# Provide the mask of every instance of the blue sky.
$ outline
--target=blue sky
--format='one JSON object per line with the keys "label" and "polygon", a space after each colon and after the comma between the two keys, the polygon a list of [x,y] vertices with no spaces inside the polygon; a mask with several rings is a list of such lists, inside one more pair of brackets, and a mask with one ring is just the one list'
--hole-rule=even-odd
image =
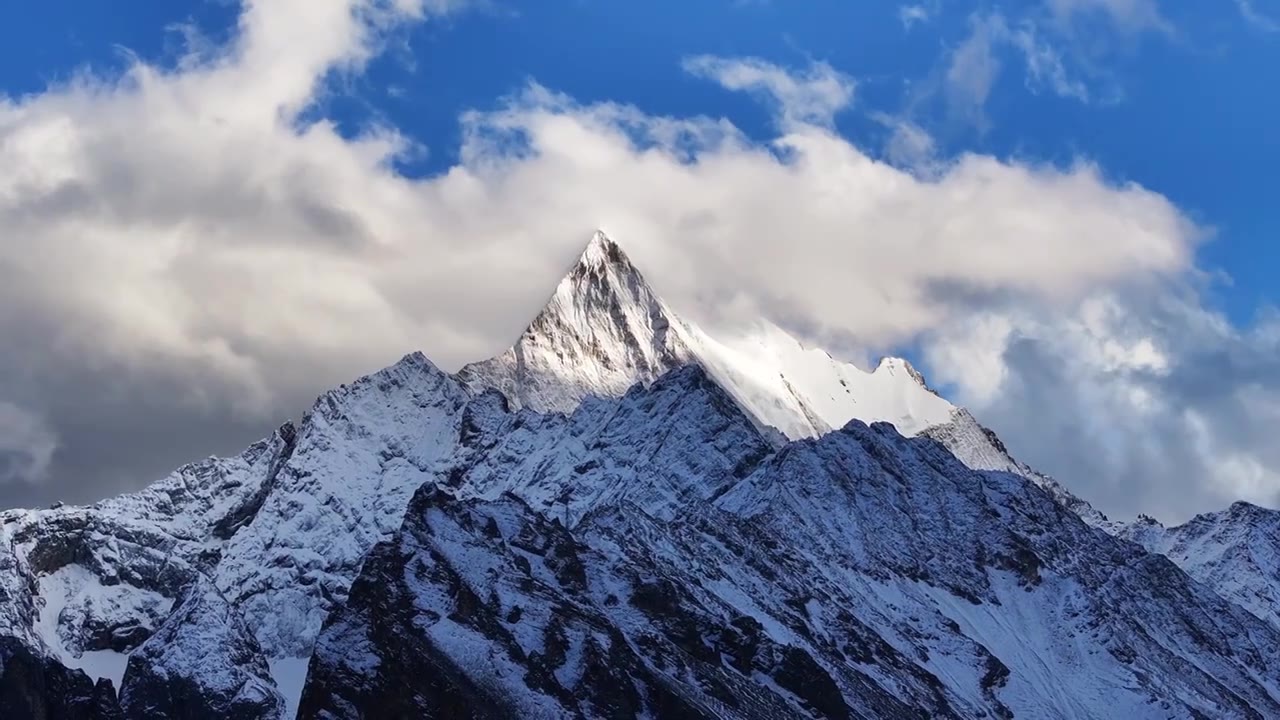
{"label": "blue sky", "polygon": [[1113,514],[1151,513],[1175,520],[1240,499],[1280,504],[1280,451],[1267,430],[1280,422],[1280,317],[1277,188],[1280,100],[1268,77],[1280,64],[1280,5],[1273,0],[1172,4],[1146,0],[1037,0],[1006,5],[919,0],[902,3],[754,0],[511,3],[503,0],[239,0],[109,3],[56,0],[12,7],[0,23],[0,167],[0,334],[12,340],[0,354],[0,506],[95,498],[140,486],[191,457],[237,450],[307,406],[317,393],[420,348],[447,370],[501,350],[524,325],[596,225],[611,231],[676,309],[722,332],[745,332],[762,317],[857,363],[888,352],[910,356],[939,388],[997,431],[1015,453]]}
{"label": "blue sky", "polygon": [[[316,109],[352,133],[373,120],[389,122],[429,148],[429,156],[405,165],[410,173],[437,173],[457,160],[460,112],[490,107],[531,79],[585,102],[609,100],[635,104],[652,113],[725,115],[748,132],[764,138],[771,120],[766,110],[746,96],[714,88],[681,70],[681,59],[694,54],[759,57],[786,66],[819,59],[860,80],[855,105],[839,117],[838,130],[874,151],[887,131],[870,117],[876,112],[899,113],[912,104],[912,93],[942,71],[946,52],[967,38],[975,14],[1001,11],[1000,4],[946,4],[907,28],[900,17],[902,5],[825,1],[794,3],[742,0],[635,3],[576,0],[571,2],[503,3],[411,28],[362,77],[344,80]],[[1087,103],[1029,87],[1016,49],[997,49],[1003,67],[985,107],[986,128],[950,117],[943,103],[924,101],[914,117],[935,136],[943,155],[971,151],[1063,164],[1082,156],[1095,160],[1117,181],[1133,181],[1165,195],[1216,234],[1201,250],[1202,267],[1231,277],[1214,284],[1213,297],[1237,323],[1251,322],[1260,305],[1275,304],[1280,263],[1280,214],[1275,211],[1280,160],[1280,93],[1269,91],[1261,73],[1280,66],[1280,32],[1250,22],[1229,3],[1190,3],[1161,9],[1177,29],[1100,32],[1108,46],[1075,71],[1100,97]],[[189,25],[216,40],[232,34],[238,8],[228,1],[132,2],[126,11],[103,3],[54,0],[22,6],[0,29],[0,88],[10,94],[37,92],[86,68],[123,67],[133,53],[150,62],[170,63],[182,50],[180,25]],[[1259,1],[1254,12],[1272,10]]]}

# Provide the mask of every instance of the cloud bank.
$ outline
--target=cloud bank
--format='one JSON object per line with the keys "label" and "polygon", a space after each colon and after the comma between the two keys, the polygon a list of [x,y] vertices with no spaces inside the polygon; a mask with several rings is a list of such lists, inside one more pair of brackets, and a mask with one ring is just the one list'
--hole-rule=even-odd
{"label": "cloud bank", "polygon": [[[919,171],[893,166],[832,130],[835,115],[853,106],[856,82],[824,64],[789,70],[760,60],[700,56],[685,61],[686,70],[726,88],[762,96],[775,111],[777,133],[765,142],[750,139],[725,117],[659,117],[620,103],[583,104],[534,83],[518,91],[494,111],[465,113],[459,163],[435,177],[406,177],[395,162],[416,147],[394,128],[374,126],[351,138],[311,112],[335,75],[358,73],[401,26],[456,9],[447,3],[347,0],[284,3],[247,0],[235,35],[225,47],[198,42],[173,66],[136,63],[120,77],[87,76],[29,97],[0,99],[0,217],[0,332],[13,341],[0,354],[0,406],[22,407],[59,438],[22,473],[33,482],[0,483],[0,506],[59,497],[80,502],[144,484],[182,460],[234,448],[306,406],[316,393],[420,348],[446,370],[499,351],[520,331],[596,226],[612,232],[677,309],[711,326],[736,327],[764,316],[853,356],[925,339],[936,372],[1002,425],[1032,408],[1030,363],[1053,360],[1061,383],[1099,383],[1092,341],[1048,331],[1106,293],[1157,298],[1194,267],[1195,248],[1208,234],[1157,193],[1111,177],[1085,158],[1063,167],[970,154]],[[1146,391],[1178,405],[1181,375],[1143,377]],[[1078,399],[1059,420],[1093,427],[1097,406]],[[1143,490],[1178,482],[1152,472],[1116,479]],[[1218,453],[1221,434],[1204,414],[1203,453]],[[1034,463],[1040,455],[1034,439],[1010,443]],[[1128,484],[1100,503],[1116,508]],[[1202,480],[1238,490],[1241,481]]]}

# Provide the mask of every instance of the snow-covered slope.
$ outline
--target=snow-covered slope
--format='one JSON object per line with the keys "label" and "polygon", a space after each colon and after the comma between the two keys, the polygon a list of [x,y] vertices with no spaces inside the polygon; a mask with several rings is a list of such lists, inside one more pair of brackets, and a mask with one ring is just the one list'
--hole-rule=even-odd
{"label": "snow-covered slope", "polygon": [[1236,502],[1223,511],[1198,515],[1182,525],[1166,528],[1150,517],[1142,517],[1125,527],[1122,534],[1153,552],[1168,557],[1192,576],[1261,618],[1280,628],[1280,512],[1244,502]]}
{"label": "snow-covered slope", "polygon": [[[10,601],[0,604],[0,630],[72,668],[119,683],[130,652],[157,630],[188,586],[207,575],[253,633],[273,668],[286,668],[309,656],[314,638],[328,612],[343,601],[366,551],[397,528],[409,497],[456,448],[466,390],[416,352],[389,368],[322,395],[296,427],[290,423],[235,458],[214,458],[184,467],[142,491],[88,506],[0,512],[0,593]],[[295,703],[301,679],[279,679],[289,703]]]}
{"label": "snow-covered slope", "polygon": [[[1270,717],[1280,711],[1280,632],[1190,579],[1170,562],[1089,526],[1033,483],[1017,474],[972,471],[930,439],[905,439],[890,426],[853,423],[818,440],[796,441],[776,452],[703,368],[689,366],[616,400],[585,404],[567,421],[488,405],[455,464],[417,492],[398,534],[370,554],[347,604],[328,619],[311,664],[300,717],[446,716],[465,707],[479,717],[1129,717]],[[564,516],[547,499],[592,492]],[[695,466],[670,462],[691,457],[710,459]]]}
{"label": "snow-covered slope", "polygon": [[[483,395],[466,409],[459,450],[448,472],[448,484],[468,496],[495,498],[514,491],[536,508],[570,525],[597,506],[628,502],[657,517],[669,517],[688,503],[708,500],[725,492],[771,449],[751,423],[698,366],[687,366],[664,375],[647,390],[638,385],[619,399],[588,399],[570,416],[508,410],[497,395]],[[512,475],[511,468],[518,465],[522,472]]]}

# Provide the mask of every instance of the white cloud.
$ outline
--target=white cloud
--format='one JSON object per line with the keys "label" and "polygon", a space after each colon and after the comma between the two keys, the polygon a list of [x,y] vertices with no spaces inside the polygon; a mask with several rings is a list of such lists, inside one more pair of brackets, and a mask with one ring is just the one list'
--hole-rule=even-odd
{"label": "white cloud", "polygon": [[1021,52],[1026,64],[1028,86],[1033,92],[1042,87],[1047,87],[1055,94],[1061,97],[1073,98],[1084,103],[1090,102],[1090,94],[1087,86],[1081,79],[1071,77],[1066,67],[1061,53],[1050,44],[1037,37],[1034,26],[1030,24],[1025,24],[1009,34],[1009,41]]}
{"label": "white cloud", "polygon": [[794,73],[778,66],[756,58],[727,58],[704,55],[688,58],[684,62],[684,69],[691,74],[713,80],[729,90],[754,92],[765,96],[777,105],[781,119],[788,124],[802,123],[830,126],[836,113],[846,108],[853,99],[855,84],[853,79],[833,69],[830,65],[821,62],[813,63],[804,73]]}
{"label": "white cloud", "polygon": [[[581,104],[533,84],[495,112],[467,114],[460,163],[434,178],[400,176],[393,161],[413,145],[391,128],[373,128],[350,140],[325,121],[301,122],[299,111],[314,102],[328,72],[357,72],[396,24],[428,15],[442,6],[350,0],[307,1],[301,27],[272,3],[249,2],[232,45],[190,57],[174,70],[137,63],[123,78],[86,78],[36,95],[0,101],[0,332],[9,342],[0,357],[0,394],[22,387],[63,442],[50,470],[68,499],[86,499],[151,479],[139,440],[166,432],[165,451],[201,456],[218,427],[229,447],[304,407],[313,394],[419,347],[446,369],[497,352],[521,329],[595,226],[612,230],[675,305],[703,322],[730,324],[758,315],[812,330],[810,339],[883,348],[952,322],[998,298],[1062,304],[1115,282],[1184,272],[1203,233],[1165,199],[1136,185],[1111,181],[1088,161],[1057,168],[968,154],[920,175],[883,164],[830,130],[831,117],[852,100],[853,82],[820,62],[796,73],[758,60],[692,58],[689,69],[731,88],[766,95],[775,102],[779,131],[768,143],[752,143],[727,119],[657,117],[623,104]],[[194,429],[180,438],[175,418]]]}
{"label": "white cloud", "polygon": [[1086,103],[1090,101],[1090,92],[1085,82],[1071,73],[1061,51],[1040,35],[1034,22],[1025,19],[1013,27],[1001,13],[971,16],[969,34],[949,55],[945,76],[945,85],[949,107],[960,116],[981,127],[987,124],[984,108],[1002,69],[1001,52],[1010,47],[1017,50],[1025,66],[1026,86],[1034,93],[1046,88],[1056,95]]}
{"label": "white cloud", "polygon": [[1280,450],[1272,437],[1280,412],[1280,322],[1269,316],[1248,331],[1234,328],[1224,317],[1202,308],[1196,293],[1181,283],[1172,286],[1119,288],[1095,294],[1076,304],[992,308],[931,333],[925,348],[932,380],[953,385],[958,398],[989,424],[1027,461],[1057,476],[1084,497],[1124,519],[1142,511],[1173,522],[1242,499],[1270,506],[1280,505]]}
{"label": "white cloud", "polygon": [[970,21],[970,34],[951,53],[945,76],[948,104],[955,111],[981,127],[987,124],[983,110],[1001,69],[1001,63],[996,53],[996,47],[1004,42],[1009,32],[1003,17],[997,13],[983,16],[973,16]]}
{"label": "white cloud", "polygon": [[884,146],[885,157],[893,166],[928,175],[934,175],[946,169],[937,159],[935,140],[927,131],[907,118],[880,113],[874,113],[871,118],[889,129],[889,137]]}
{"label": "white cloud", "polygon": [[1168,34],[1175,32],[1172,24],[1162,15],[1156,0],[1046,0],[1051,16],[1062,29],[1072,30],[1079,22],[1100,18],[1116,29],[1126,33],[1136,33],[1146,31],[1155,31]]}
{"label": "white cloud", "polygon": [[914,25],[926,23],[931,19],[932,15],[931,9],[922,4],[912,4],[899,6],[898,13],[899,19],[905,29],[910,30]]}

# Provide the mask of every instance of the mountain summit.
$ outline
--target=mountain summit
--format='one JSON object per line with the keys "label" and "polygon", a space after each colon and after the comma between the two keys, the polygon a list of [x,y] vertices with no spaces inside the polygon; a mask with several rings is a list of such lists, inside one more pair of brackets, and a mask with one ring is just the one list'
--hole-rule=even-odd
{"label": "mountain summit", "polygon": [[677,322],[618,245],[601,231],[596,232],[579,258],[558,285],[547,304],[510,349],[493,359],[468,365],[459,372],[459,378],[471,388],[497,388],[515,406],[540,411],[571,412],[586,396],[619,396],[637,382],[648,384],[666,372],[694,360]]}
{"label": "mountain summit", "polygon": [[885,358],[873,373],[834,359],[824,351],[808,348],[780,327],[762,320],[744,332],[717,337],[679,316],[657,296],[618,244],[598,230],[576,263],[557,286],[548,303],[510,349],[495,358],[464,367],[457,376],[471,388],[496,388],[515,405],[541,411],[571,412],[586,396],[616,397],[638,382],[647,385],[667,371],[688,364],[699,364],[737,400],[759,426],[772,429],[791,439],[820,436],[852,420],[893,422],[905,434],[916,434],[928,427],[949,422],[955,407],[928,389],[919,373],[901,358]]}

